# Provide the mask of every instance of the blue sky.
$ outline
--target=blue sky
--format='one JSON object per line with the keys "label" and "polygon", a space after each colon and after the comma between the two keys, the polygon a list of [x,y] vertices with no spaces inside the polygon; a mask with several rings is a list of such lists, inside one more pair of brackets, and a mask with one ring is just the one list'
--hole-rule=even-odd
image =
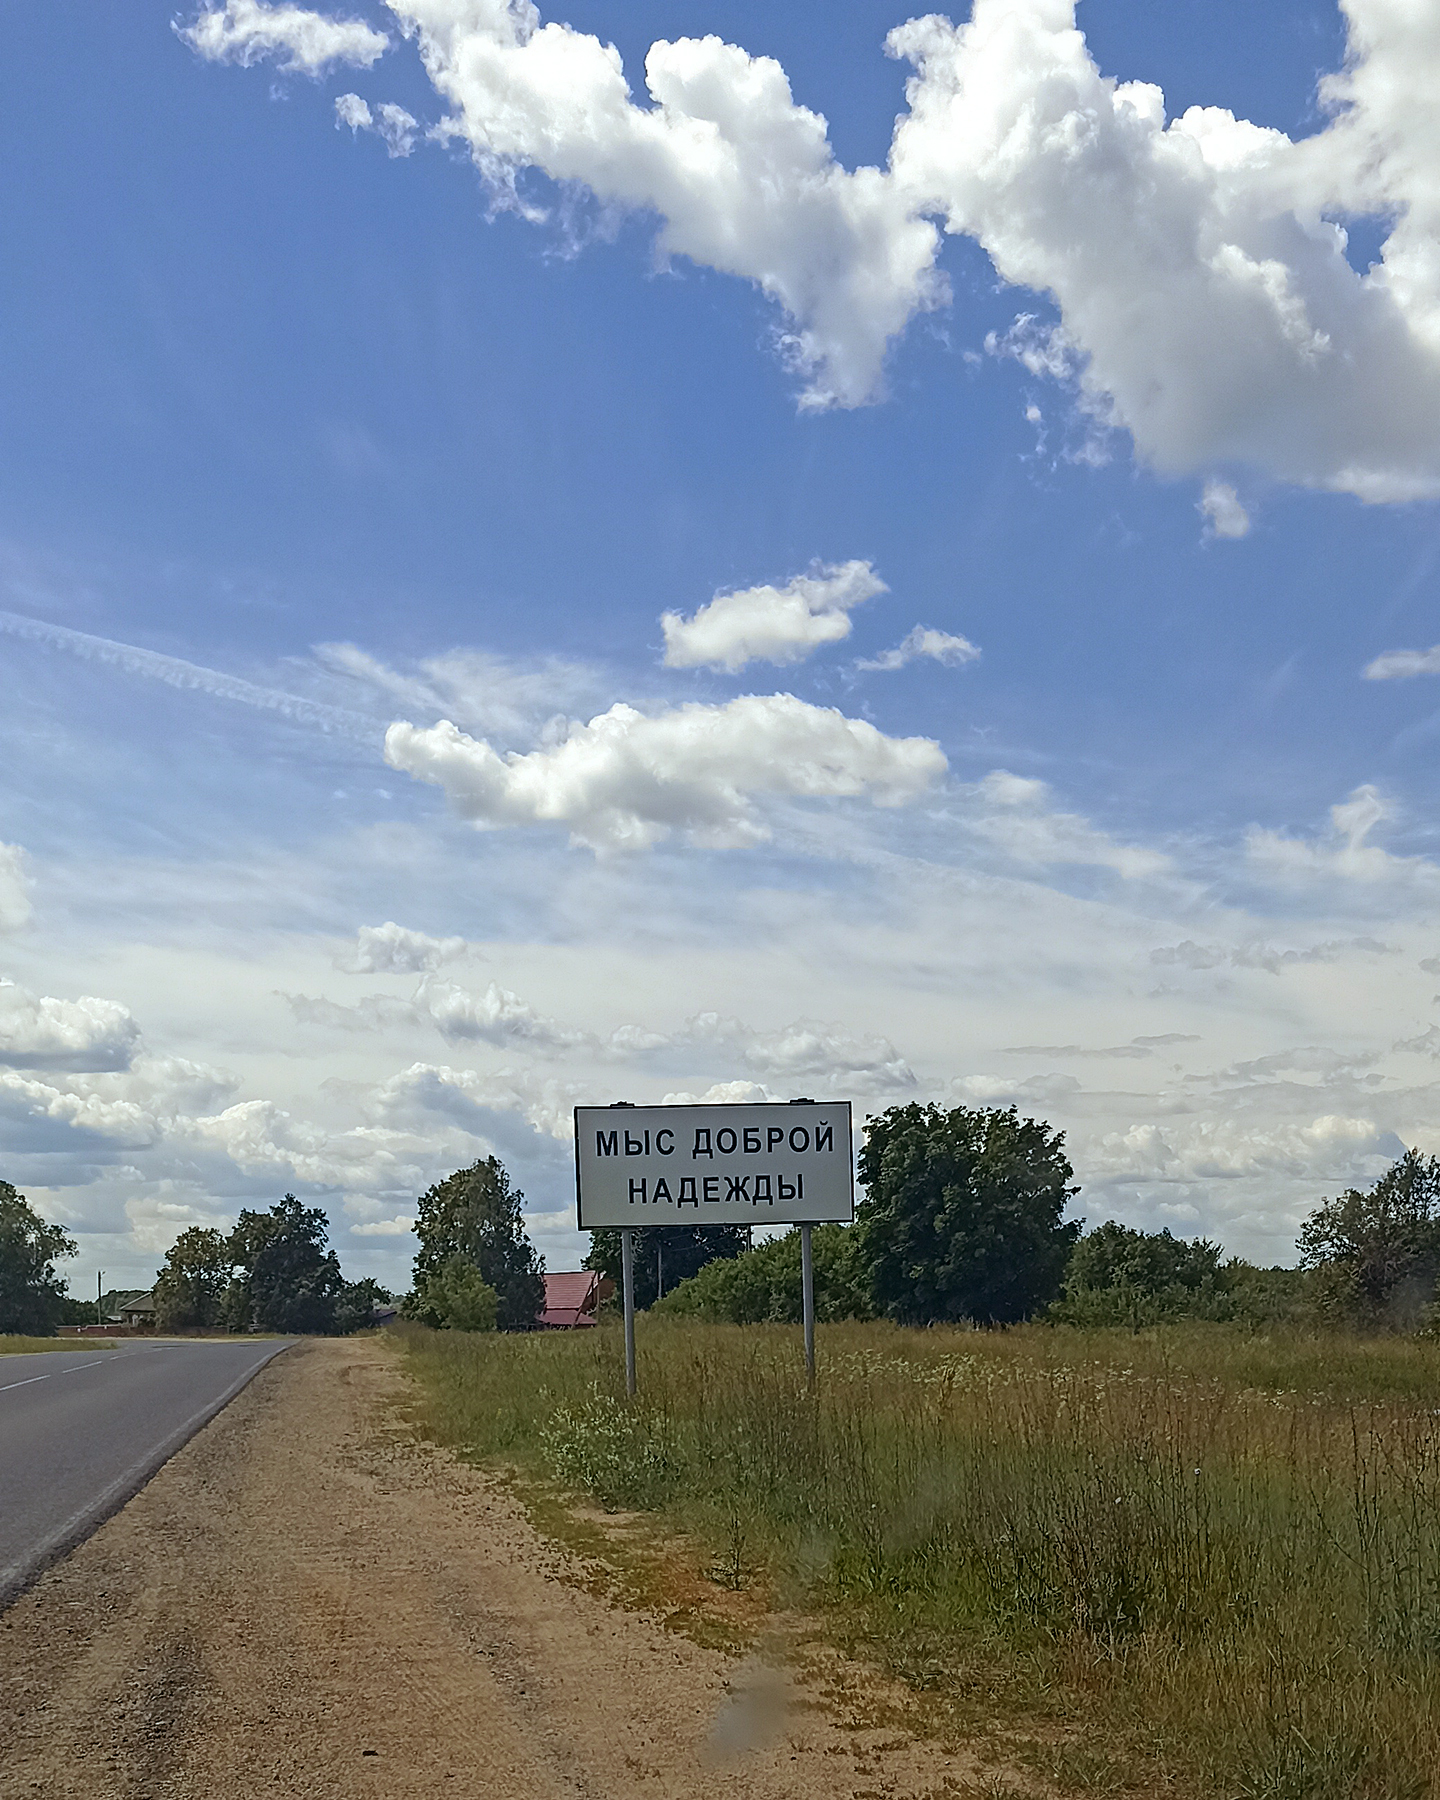
{"label": "blue sky", "polygon": [[345,1265],[404,1286],[414,1194],[491,1147],[515,1167],[551,1266],[574,1264],[567,1116],[574,1101],[824,1092],[872,1109],[910,1098],[1020,1105],[1066,1129],[1087,1215],[1215,1235],[1233,1250],[1281,1261],[1318,1196],[1377,1174],[1402,1143],[1440,1149],[1435,752],[1440,380],[1439,160],[1425,84],[1440,62],[1440,17],[1397,23],[1384,6],[1116,5],[1025,0],[885,45],[904,8],[583,3],[537,18],[490,0],[193,9],[58,2],[9,21],[0,457],[0,742],[0,1170],[77,1233],[75,1277],[146,1281],[175,1232],[296,1190],[328,1207]]}

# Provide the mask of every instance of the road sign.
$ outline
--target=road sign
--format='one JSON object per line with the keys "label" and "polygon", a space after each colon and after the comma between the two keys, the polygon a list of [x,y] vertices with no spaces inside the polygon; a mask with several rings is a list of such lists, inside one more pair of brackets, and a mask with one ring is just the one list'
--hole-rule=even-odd
{"label": "road sign", "polygon": [[854,1212],[850,1102],[822,1102],[575,1108],[578,1223],[581,1230],[726,1223],[751,1225],[852,1221]]}

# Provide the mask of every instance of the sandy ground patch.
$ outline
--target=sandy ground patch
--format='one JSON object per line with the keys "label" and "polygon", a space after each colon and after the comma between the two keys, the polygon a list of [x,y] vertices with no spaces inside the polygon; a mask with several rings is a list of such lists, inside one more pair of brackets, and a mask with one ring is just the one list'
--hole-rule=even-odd
{"label": "sandy ground patch", "polygon": [[855,1730],[837,1709],[741,1660],[697,1645],[645,1614],[625,1611],[588,1592],[564,1553],[538,1536],[503,1484],[413,1443],[396,1409],[404,1380],[383,1343],[316,1340],[285,1353],[92,1538],[0,1617],[0,1795],[67,1800],[229,1800],[233,1797],[485,1796],[485,1800],[668,1800],[700,1795],[722,1800],[909,1800],[961,1791],[974,1766],[891,1731]]}

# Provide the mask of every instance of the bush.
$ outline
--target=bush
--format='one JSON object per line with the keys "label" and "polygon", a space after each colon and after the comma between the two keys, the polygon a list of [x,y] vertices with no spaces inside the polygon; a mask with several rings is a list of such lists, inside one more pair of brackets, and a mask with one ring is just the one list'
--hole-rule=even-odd
{"label": "bush", "polygon": [[425,1277],[407,1304],[407,1316],[434,1328],[473,1332],[487,1332],[496,1330],[500,1299],[494,1289],[486,1282],[478,1267],[462,1255],[453,1254]]}
{"label": "bush", "polygon": [[[733,1258],[712,1262],[666,1295],[652,1311],[732,1324],[799,1323],[802,1317],[801,1243],[799,1228]],[[829,1223],[812,1228],[816,1317],[823,1322],[871,1318],[868,1272],[858,1254],[859,1242],[855,1229]]]}
{"label": "bush", "polygon": [[565,1485],[590,1495],[608,1510],[655,1507],[666,1498],[673,1466],[661,1421],[649,1412],[594,1389],[581,1405],[556,1407],[542,1434],[541,1447],[557,1478]]}

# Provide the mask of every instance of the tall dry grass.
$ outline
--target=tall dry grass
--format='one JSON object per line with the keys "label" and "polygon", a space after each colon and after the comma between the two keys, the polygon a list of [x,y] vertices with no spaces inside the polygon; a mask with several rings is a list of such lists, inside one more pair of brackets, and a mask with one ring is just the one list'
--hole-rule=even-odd
{"label": "tall dry grass", "polygon": [[1049,1724],[1033,1734],[1031,1756],[1065,1787],[1164,1782],[1170,1791],[1272,1800],[1420,1800],[1440,1792],[1440,1349],[1427,1343],[1246,1335],[1218,1325],[1131,1334],[1033,1328],[990,1334],[849,1325],[821,1330],[819,1383],[807,1388],[793,1330],[641,1321],[639,1402],[625,1404],[616,1333],[514,1337],[415,1334],[408,1339],[436,1437],[481,1458],[502,1458],[612,1506],[651,1509],[713,1543],[717,1566],[739,1582],[762,1573],[780,1601],[821,1608],[921,1687]]}

